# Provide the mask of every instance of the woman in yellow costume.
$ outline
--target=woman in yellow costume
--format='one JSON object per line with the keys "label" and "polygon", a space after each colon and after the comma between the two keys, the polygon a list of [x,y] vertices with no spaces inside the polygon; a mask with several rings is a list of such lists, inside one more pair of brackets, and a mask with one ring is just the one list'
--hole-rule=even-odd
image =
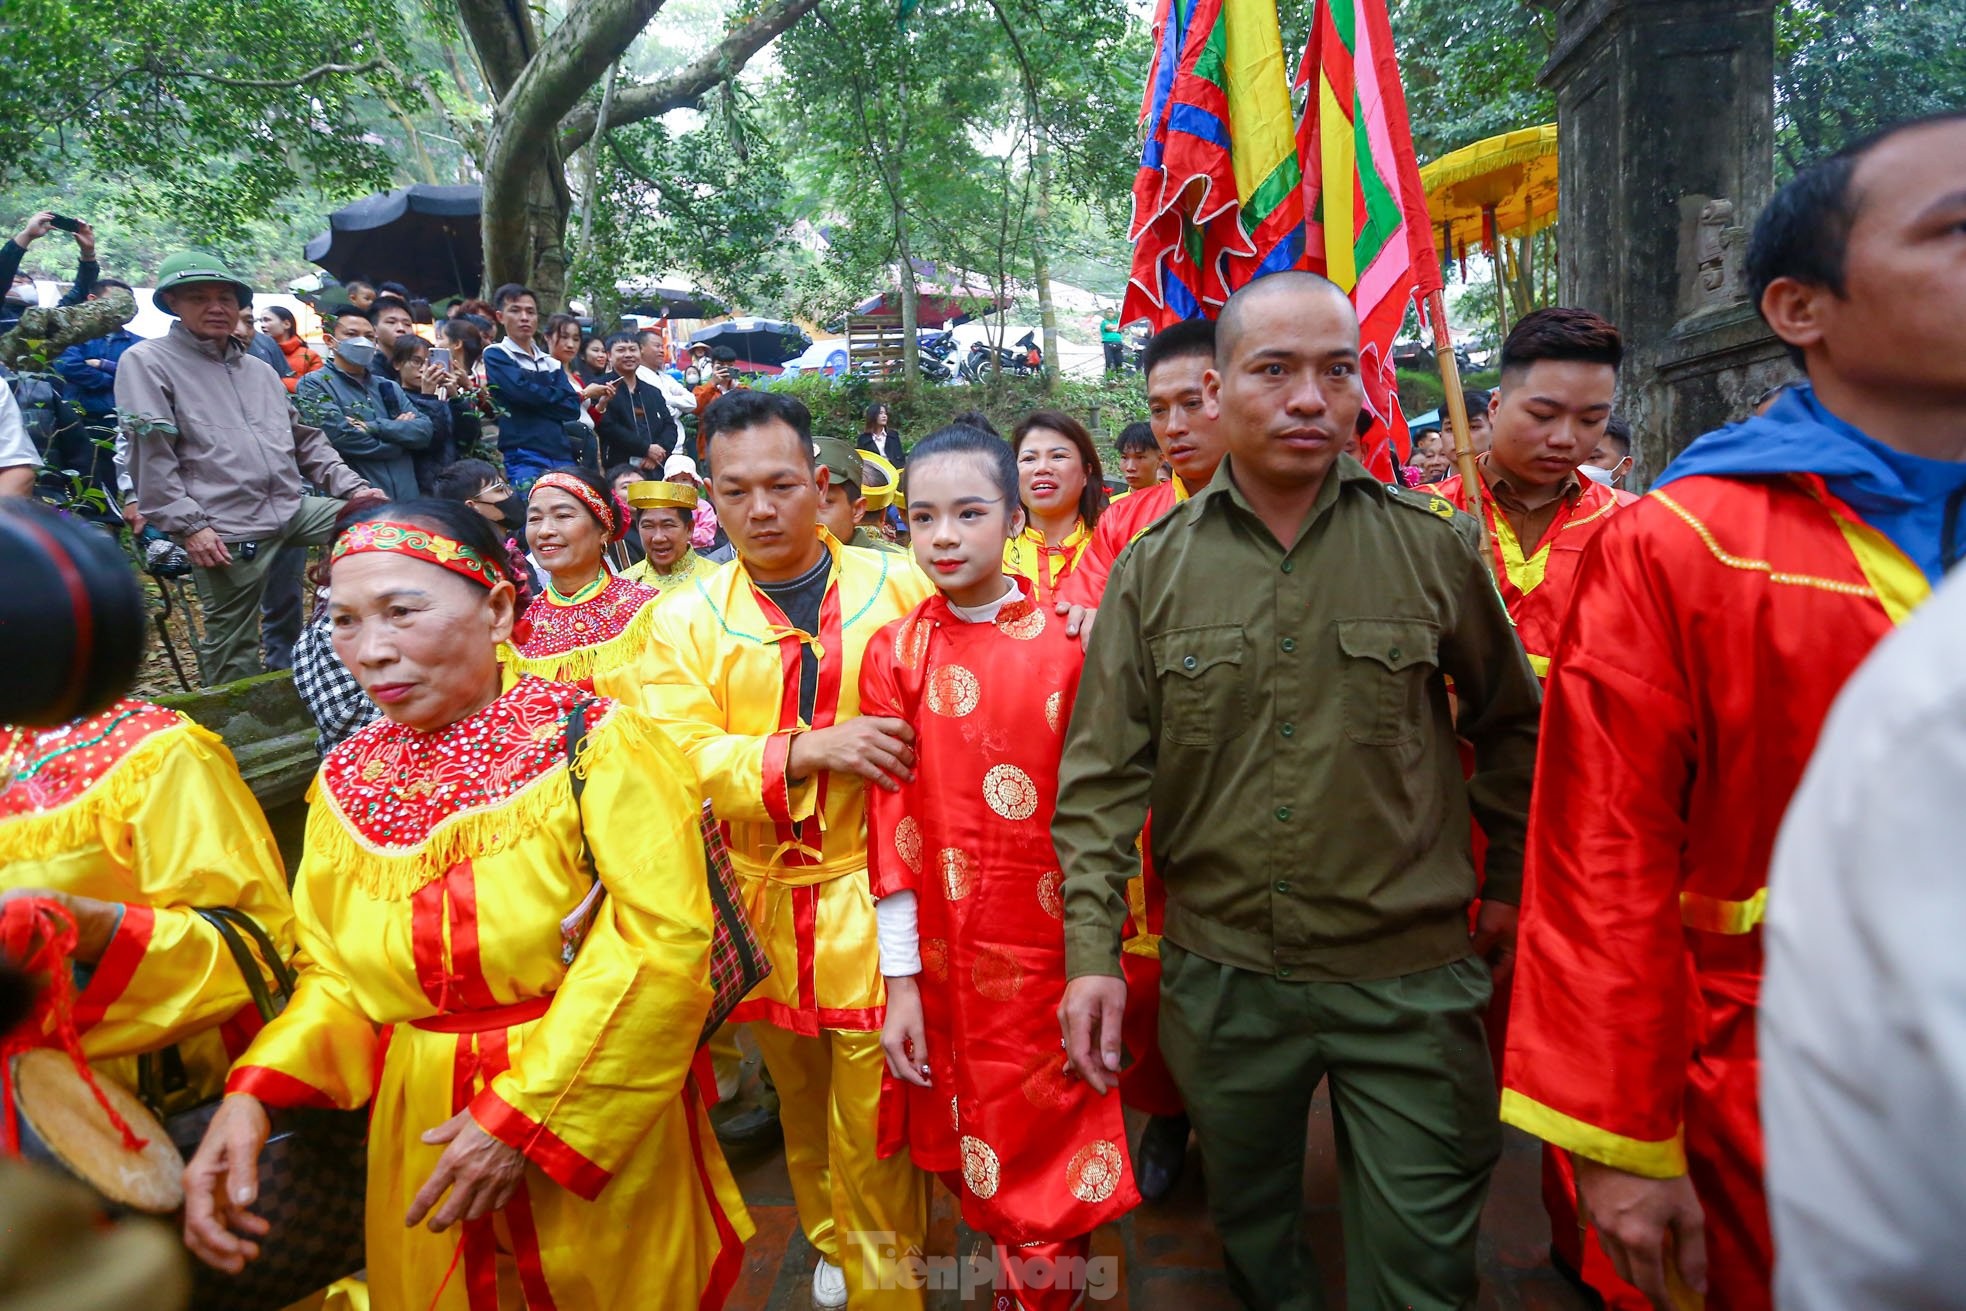
{"label": "woman in yellow costume", "polygon": [[266,1105],[370,1107],[366,1268],[373,1306],[404,1311],[482,1311],[517,1306],[571,1310],[720,1307],[739,1270],[750,1223],[712,1134],[690,1067],[710,1005],[712,928],[694,774],[663,733],[633,708],[500,667],[496,651],[513,625],[513,590],[488,523],[456,502],[415,501],[382,507],[344,532],[333,549],[332,610],[336,651],[386,715],[331,751],[318,774],[295,898],[302,970],[295,998],[232,1069],[225,1099],[186,1174],[186,1241],[202,1260],[233,1271],[258,1255],[254,1163],[268,1130]]}
{"label": "woman in yellow costume", "polygon": [[602,555],[607,545],[625,535],[629,515],[606,482],[583,469],[567,468],[548,472],[535,481],[528,495],[526,530],[528,548],[549,578],[544,593],[528,607],[514,642],[516,670],[546,679],[574,684],[639,707],[642,687],[637,663],[648,644],[649,606],[658,593],[609,571]]}
{"label": "woman in yellow costume", "polygon": [[693,515],[701,497],[697,489],[688,483],[646,480],[629,486],[625,493],[644,552],[644,559],[623,572],[622,577],[663,594],[680,590],[720,567],[692,548]]}
{"label": "woman in yellow costume", "polygon": [[284,951],[293,945],[292,911],[281,861],[263,815],[220,739],[175,711],[127,698],[104,711],[48,730],[0,725],[0,886],[8,897],[42,894],[64,904],[78,924],[75,963],[88,971],[73,1014],[85,1056],[133,1087],[134,1062],[111,1063],[178,1043],[194,1081],[215,1092],[226,1067],[258,1029],[259,1016],[225,942],[195,908],[229,906],[251,914]]}

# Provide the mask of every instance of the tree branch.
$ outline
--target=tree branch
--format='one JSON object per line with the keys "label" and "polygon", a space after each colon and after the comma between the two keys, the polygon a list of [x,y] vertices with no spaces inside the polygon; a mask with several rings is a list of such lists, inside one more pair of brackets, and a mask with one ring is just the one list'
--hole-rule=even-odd
{"label": "tree branch", "polygon": [[[673,74],[654,82],[620,87],[609,115],[609,125],[618,127],[656,117],[678,108],[692,107],[717,84],[734,76],[752,56],[813,8],[819,0],[773,0],[747,21],[729,31],[715,47]],[[559,124],[559,146],[563,158],[587,142],[594,134],[597,115],[596,105],[584,102],[574,106]]]}
{"label": "tree branch", "polygon": [[303,86],[333,75],[364,75],[382,68],[385,61],[378,57],[361,64],[322,64],[296,78],[286,79],[266,79],[234,78],[196,70],[169,70],[153,65],[152,71],[161,78],[193,78],[231,87],[250,88],[281,89]]}

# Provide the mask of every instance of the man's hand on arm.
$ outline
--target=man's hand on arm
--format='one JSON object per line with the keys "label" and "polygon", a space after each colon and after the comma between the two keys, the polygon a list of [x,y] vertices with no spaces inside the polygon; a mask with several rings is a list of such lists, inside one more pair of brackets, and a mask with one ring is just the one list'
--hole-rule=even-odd
{"label": "man's hand on arm", "polygon": [[1619,1275],[1647,1297],[1655,1311],[1680,1311],[1686,1302],[1673,1296],[1678,1283],[1699,1296],[1706,1292],[1706,1258],[1703,1211],[1688,1176],[1660,1179],[1632,1174],[1581,1156],[1573,1156],[1580,1199],[1599,1236],[1600,1244]]}
{"label": "man's hand on arm", "polygon": [[1056,602],[1055,613],[1066,619],[1066,636],[1079,638],[1081,642],[1089,644],[1098,608],[1076,605],[1061,599]]}
{"label": "man's hand on arm", "polygon": [[833,727],[803,731],[793,736],[787,755],[787,776],[798,783],[823,770],[853,774],[893,792],[914,779],[914,729],[903,720],[876,716],[857,716]]}
{"label": "man's hand on arm", "polygon": [[370,486],[365,486],[347,496],[347,503],[352,506],[359,506],[387,502],[389,498],[387,493],[380,489]]}
{"label": "man's hand on arm", "polygon": [[1518,906],[1497,900],[1483,900],[1477,917],[1472,939],[1472,948],[1489,966],[1497,994],[1505,992],[1513,974],[1519,913]]}

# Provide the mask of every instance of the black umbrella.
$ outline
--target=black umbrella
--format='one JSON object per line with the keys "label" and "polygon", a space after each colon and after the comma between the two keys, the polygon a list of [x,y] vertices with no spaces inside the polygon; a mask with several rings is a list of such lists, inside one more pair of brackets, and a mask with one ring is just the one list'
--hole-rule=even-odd
{"label": "black umbrella", "polygon": [[345,283],[354,279],[401,282],[415,294],[432,301],[455,295],[477,296],[482,281],[481,190],[478,186],[443,186],[419,184],[363,198],[329,215],[330,229],[307,243],[304,256]]}
{"label": "black umbrella", "polygon": [[645,317],[684,319],[703,319],[728,312],[728,307],[710,295],[692,288],[653,283],[624,285],[618,288],[623,299],[622,312]]}
{"label": "black umbrella", "polygon": [[689,339],[690,344],[704,343],[713,347],[726,346],[735,351],[738,360],[755,364],[776,366],[803,353],[812,343],[810,336],[796,325],[781,321],[748,317],[715,324],[693,333]]}

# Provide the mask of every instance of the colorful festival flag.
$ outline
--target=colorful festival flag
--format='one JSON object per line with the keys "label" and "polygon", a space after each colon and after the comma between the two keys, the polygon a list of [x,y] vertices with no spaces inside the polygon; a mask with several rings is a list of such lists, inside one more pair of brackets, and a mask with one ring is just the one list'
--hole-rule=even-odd
{"label": "colorful festival flag", "polygon": [[[1390,479],[1393,451],[1406,460],[1411,445],[1398,401],[1392,347],[1410,302],[1441,287],[1385,0],[1317,0],[1309,41],[1294,82],[1286,83],[1275,0],[1161,0],[1142,116],[1144,142],[1129,233],[1136,250],[1121,318],[1150,320],[1156,330],[1186,318],[1215,314],[1233,291],[1258,276],[1300,267],[1324,273],[1351,296],[1360,318],[1366,404],[1378,421],[1367,464]],[[1305,105],[1290,130],[1292,86]]]}
{"label": "colorful festival flag", "polygon": [[[1351,295],[1361,323],[1362,374],[1368,404],[1402,462],[1410,456],[1410,440],[1399,404],[1392,348],[1410,302],[1442,288],[1423,188],[1420,179],[1385,0],[1317,0],[1311,34],[1294,85],[1307,94],[1297,133],[1308,237],[1306,267],[1326,275]],[[1389,478],[1392,470],[1383,446],[1375,442],[1368,465]]]}
{"label": "colorful festival flag", "polygon": [[1155,54],[1143,107],[1145,143],[1134,190],[1134,213],[1129,235],[1135,245],[1133,275],[1122,311],[1123,319],[1148,318],[1157,327],[1218,309],[1236,287],[1263,273],[1301,266],[1304,249],[1303,197],[1280,34],[1274,0],[1163,0],[1155,24]]}

